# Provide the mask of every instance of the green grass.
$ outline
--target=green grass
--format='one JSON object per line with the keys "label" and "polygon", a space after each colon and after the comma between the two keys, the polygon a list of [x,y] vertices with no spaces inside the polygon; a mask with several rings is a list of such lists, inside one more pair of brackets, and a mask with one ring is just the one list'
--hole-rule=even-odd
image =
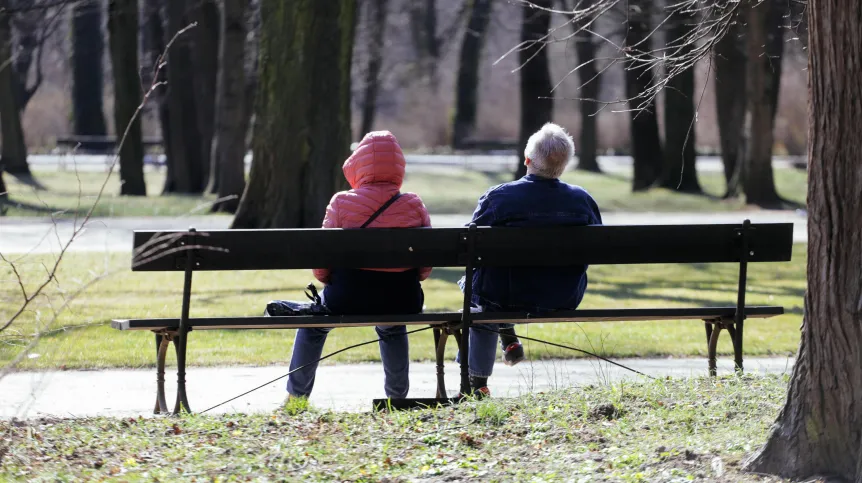
{"label": "green grass", "polygon": [[[17,356],[34,332],[52,319],[52,314],[84,284],[103,273],[112,273],[72,301],[53,326],[54,332],[44,337],[20,367],[31,369],[64,368],[151,367],[154,363],[154,344],[151,332],[122,332],[109,328],[111,318],[179,317],[182,285],[182,273],[132,273],[129,269],[129,255],[72,253],[63,262],[57,279],[0,338],[0,366]],[[582,308],[672,307],[730,305],[735,303],[737,268],[734,264],[696,265],[596,266],[589,268],[590,284]],[[648,356],[703,356],[707,352],[703,324],[697,321],[561,324],[540,323],[521,326],[517,330],[523,335],[565,343],[619,357]],[[805,281],[806,245],[795,245],[792,262],[750,265],[747,302],[752,305],[784,305],[787,314],[771,319],[752,319],[745,326],[745,355],[792,355],[798,347]],[[275,298],[303,300],[302,288],[313,278],[308,271],[276,271],[268,272],[207,272],[195,274],[191,316],[260,315],[266,302]],[[191,332],[188,361],[195,365],[256,364],[286,364],[289,359],[294,332],[290,330],[223,330]],[[436,269],[425,285],[427,311],[455,310],[461,306],[461,294],[454,283],[462,273],[453,269]],[[9,266],[0,262],[0,321],[5,321],[20,307],[21,295]],[[47,256],[29,256],[17,262],[30,294],[37,283],[45,279],[45,267],[53,260]],[[326,352],[376,337],[372,328],[334,330],[328,338]],[[411,336],[411,357],[415,360],[432,360],[434,343],[429,332]],[[380,360],[375,344],[342,353],[329,362],[355,362]],[[528,358],[577,357],[576,353],[550,348],[538,343],[526,342]],[[724,355],[732,352],[726,334],[719,348]]]}
{"label": "green grass", "polygon": [[506,400],[471,402],[454,407],[372,415],[307,410],[290,414],[284,411],[258,415],[186,416],[175,418],[124,419],[107,418],[0,422],[0,481],[243,481],[310,481],[397,482],[415,481],[652,482],[715,481],[768,482],[781,480],[742,472],[741,460],[761,445],[784,397],[787,378],[782,376],[728,378],[677,379],[606,386],[592,386]]}
{"label": "green grass", "polygon": [[[48,189],[38,190],[20,183],[10,176],[4,175],[10,200],[13,204],[8,211],[7,216],[43,216],[53,213],[58,216],[73,216],[77,213],[85,213],[92,207],[108,173],[84,172],[35,171],[33,176]],[[105,217],[122,216],[178,216],[196,212],[206,214],[211,203],[217,198],[213,195],[197,196],[178,195],[160,196],[164,182],[164,173],[148,172],[146,176],[148,197],[119,196],[120,186],[119,174],[115,173],[109,178],[100,201],[93,212],[93,216]],[[15,207],[14,203],[20,203],[24,207]]]}
{"label": "green grass", "polygon": [[[664,189],[654,189],[645,193],[631,193],[630,177],[626,176],[570,172],[563,176],[565,180],[585,187],[596,199],[603,212],[619,211],[642,212],[696,212],[741,210],[746,208],[741,199],[727,200],[718,199],[724,192],[723,174],[707,173],[699,176],[708,196],[687,195]],[[105,173],[99,173],[37,172],[36,176],[48,189],[44,191],[36,191],[15,181],[13,177],[6,177],[11,200],[31,208],[10,208],[8,216],[30,216],[43,214],[31,207],[39,207],[42,211],[72,213],[90,208],[105,178]],[[408,173],[403,190],[419,193],[432,214],[453,214],[470,213],[474,210],[479,196],[491,186],[511,180],[509,173],[485,173],[469,171]],[[206,207],[214,200],[214,196],[159,196],[165,179],[163,173],[147,172],[148,197],[119,197],[119,175],[114,175],[109,181],[102,199],[93,213],[97,216],[179,216],[196,210],[206,213]],[[774,172],[779,193],[790,201],[804,205],[806,193],[806,174],[800,170],[781,169]]]}

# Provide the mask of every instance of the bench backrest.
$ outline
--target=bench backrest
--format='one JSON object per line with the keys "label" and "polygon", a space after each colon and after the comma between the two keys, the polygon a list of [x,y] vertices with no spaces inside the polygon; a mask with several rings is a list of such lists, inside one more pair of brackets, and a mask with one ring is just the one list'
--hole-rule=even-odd
{"label": "bench backrest", "polygon": [[189,250],[194,250],[194,270],[269,270],[329,268],[464,267],[471,259],[474,266],[563,266],[594,264],[704,263],[741,262],[745,245],[746,262],[777,262],[791,260],[793,223],[739,225],[725,224],[701,225],[581,226],[512,228],[498,227],[387,229],[294,229],[186,231],[135,231],[133,271],[180,271],[186,269]]}

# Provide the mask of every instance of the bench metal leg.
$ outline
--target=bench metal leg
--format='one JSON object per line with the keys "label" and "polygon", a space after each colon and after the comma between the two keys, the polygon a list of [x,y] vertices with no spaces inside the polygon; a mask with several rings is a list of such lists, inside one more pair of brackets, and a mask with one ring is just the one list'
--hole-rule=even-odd
{"label": "bench metal leg", "polygon": [[436,371],[437,381],[436,398],[442,398],[446,397],[446,392],[444,374],[444,366],[445,350],[448,334],[445,329],[433,328],[436,357]]}
{"label": "bench metal leg", "polygon": [[742,345],[743,323],[735,323],[723,320],[705,320],[705,326],[708,344],[708,354],[709,374],[714,377],[717,373],[717,346],[721,330],[727,330],[733,344],[735,369],[738,373],[743,373],[743,360]]}
{"label": "bench metal leg", "polygon": [[188,402],[186,388],[186,348],[187,334],[178,333],[173,339],[175,349],[177,358],[177,391],[176,400],[173,412],[174,416],[183,412],[191,412],[190,406]]}
{"label": "bench metal leg", "polygon": [[743,371],[742,336],[743,332],[743,322],[741,321],[735,324],[727,324],[726,328],[732,340],[734,353],[735,370],[741,374]]}
{"label": "bench metal leg", "polygon": [[714,378],[717,374],[717,346],[720,333],[723,327],[723,324],[719,322],[707,322],[707,324],[712,326],[706,331],[709,335],[708,344],[708,361],[709,375]]}
{"label": "bench metal leg", "polygon": [[172,337],[168,332],[163,334],[156,334],[157,358],[157,396],[154,410],[154,414],[160,414],[167,413],[168,409],[166,401],[165,384],[165,366],[167,353]]}

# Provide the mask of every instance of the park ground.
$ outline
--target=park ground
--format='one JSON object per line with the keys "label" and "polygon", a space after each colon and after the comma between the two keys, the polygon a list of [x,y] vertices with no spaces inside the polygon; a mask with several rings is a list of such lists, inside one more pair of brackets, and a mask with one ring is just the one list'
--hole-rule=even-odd
{"label": "park ground", "polygon": [[[585,187],[597,201],[603,212],[724,212],[748,209],[740,198],[724,200],[724,177],[720,172],[707,171],[698,176],[706,194],[696,195],[680,193],[665,189],[654,189],[647,192],[632,193],[630,169],[607,174],[568,171],[562,179]],[[7,188],[12,201],[21,204],[20,208],[11,206],[6,216],[30,216],[54,213],[70,216],[84,212],[91,206],[105,181],[106,174],[101,172],[36,171],[37,178],[48,190],[37,191],[7,175]],[[420,194],[431,214],[457,214],[472,213],[481,194],[491,186],[512,180],[509,172],[488,172],[454,169],[425,169],[407,172],[403,190]],[[108,180],[101,200],[93,212],[93,216],[180,216],[195,212],[206,212],[208,207],[215,199],[214,195],[198,196],[160,195],[164,182],[164,172],[147,172],[148,197],[119,197],[119,179],[116,174]],[[793,206],[804,206],[806,193],[806,172],[798,169],[775,169],[775,176],[778,193]]]}
{"label": "park ground", "polygon": [[269,414],[192,415],[173,418],[129,418],[53,419],[0,422],[0,479],[7,481],[239,481],[252,478],[261,481],[347,481],[358,482],[461,481],[689,482],[772,482],[781,480],[742,472],[743,461],[762,443],[783,399],[788,376],[729,376],[721,378],[675,379],[585,387],[524,396],[516,399],[469,402],[455,407],[391,413],[363,414],[320,411],[297,401]]}
{"label": "park ground", "polygon": [[[181,275],[170,273],[131,273],[128,254],[69,252],[60,265],[57,281],[30,305],[17,326],[5,334],[0,349],[0,363],[7,363],[19,353],[37,327],[50,327],[50,331],[20,364],[21,369],[144,367],[153,365],[151,336],[146,333],[122,333],[108,328],[111,318],[176,317],[180,305]],[[735,303],[737,270],[734,265],[665,265],[627,268],[596,266],[590,270],[590,286],[583,308],[726,305]],[[573,324],[534,324],[521,328],[523,335],[563,341],[616,357],[699,356],[706,354],[702,325],[689,322]],[[751,266],[747,302],[785,306],[787,314],[773,319],[753,321],[746,326],[746,353],[750,355],[790,355],[797,349],[807,253],[803,244],[795,246],[792,262]],[[280,271],[272,272],[203,273],[195,276],[192,316],[257,315],[269,299],[305,299],[301,289],[312,279],[307,272]],[[746,209],[739,201],[718,200],[723,182],[719,172],[706,172],[699,177],[710,196],[692,196],[659,189],[632,194],[626,172],[609,175],[569,172],[566,179],[588,187],[606,213],[624,210],[635,212],[685,211],[689,213]],[[191,364],[211,366],[236,364],[251,365],[281,364],[290,354],[292,331],[216,331],[196,333],[190,348]],[[451,170],[408,172],[405,189],[421,193],[433,215],[471,212],[479,195],[491,184],[507,181],[508,173]],[[68,215],[92,205],[106,175],[98,172],[38,171],[38,177],[48,188],[47,192],[12,184],[13,199]],[[151,197],[118,197],[118,176],[111,176],[94,213],[101,216],[140,216],[175,217],[196,211],[205,213],[210,197],[157,196],[164,174],[150,170],[147,174]],[[461,275],[457,270],[437,269],[426,284],[426,310],[457,310],[461,297],[454,283]],[[46,266],[53,264],[56,254],[12,255],[29,290],[44,279]],[[5,317],[18,309],[21,297],[10,266],[0,263],[0,315]],[[805,172],[793,169],[777,169],[778,191],[790,201],[801,202],[805,192]],[[328,346],[335,348],[373,338],[372,329],[333,331]],[[374,362],[380,357],[370,345],[334,358],[334,362]],[[414,360],[429,360],[432,356],[431,337],[413,337],[411,350]],[[578,355],[531,343],[527,348],[530,358],[574,357]],[[31,209],[11,209],[10,215],[34,215]],[[719,349],[725,355],[731,348],[725,339]],[[54,321],[54,312],[68,301],[68,305]]]}
{"label": "park ground", "polygon": [[[787,375],[748,375],[728,377],[616,381],[469,403],[453,408],[378,414],[333,411],[296,404],[271,412],[251,414],[193,415],[171,418],[58,418],[0,421],[0,481],[230,481],[240,476],[291,481],[752,481],[780,481],[742,472],[742,462],[764,439],[785,395]],[[150,333],[122,333],[109,328],[111,318],[178,316],[182,283],[180,273],[131,273],[128,252],[69,252],[60,265],[57,280],[25,311],[19,324],[0,341],[0,366],[16,358],[38,328],[52,328],[18,365],[22,370],[148,368],[154,365],[153,339]],[[735,302],[737,267],[730,263],[631,267],[593,266],[584,308],[730,305]],[[574,324],[532,324],[518,328],[523,335],[569,344],[616,358],[705,356],[706,348],[702,323],[689,321]],[[785,316],[747,322],[745,356],[793,356],[798,346],[805,283],[806,245],[796,244],[791,262],[750,266],[747,303],[785,306]],[[272,272],[202,273],[195,276],[192,316],[254,315],[272,298],[300,299],[311,274],[296,271]],[[606,212],[698,212],[747,210],[738,201],[721,201],[721,174],[700,176],[710,196],[688,196],[661,190],[631,195],[627,176],[569,173],[569,180],[587,186]],[[188,360],[195,366],[285,365],[291,352],[293,331],[216,331],[192,333]],[[409,173],[405,189],[421,193],[433,214],[467,214],[488,185],[506,181],[508,174],[464,172],[460,173]],[[38,192],[12,184],[13,199],[67,216],[92,202],[105,174],[44,172],[38,175],[50,190]],[[119,186],[113,177],[95,213],[100,216],[180,216],[205,207],[210,197],[159,197],[160,173],[148,173],[152,198],[126,199],[114,196]],[[437,269],[425,286],[427,311],[458,309],[457,270]],[[57,254],[11,255],[28,291],[43,280]],[[17,279],[7,264],[0,265],[0,319],[18,309]],[[778,169],[779,192],[792,203],[804,202],[805,173]],[[373,329],[334,330],[326,346],[329,351],[375,338]],[[580,357],[575,353],[527,342],[528,357],[533,360]],[[376,347],[372,344],[333,358],[335,363],[379,361]],[[425,362],[433,357],[431,337],[419,333],[411,339],[411,358]],[[10,216],[33,216],[33,209],[11,209]],[[718,352],[731,354],[730,342],[724,336]]]}

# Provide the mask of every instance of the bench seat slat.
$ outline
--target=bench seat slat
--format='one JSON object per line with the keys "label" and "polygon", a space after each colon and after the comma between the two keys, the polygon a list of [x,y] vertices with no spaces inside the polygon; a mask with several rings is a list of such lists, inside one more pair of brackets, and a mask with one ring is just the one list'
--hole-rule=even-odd
{"label": "bench seat slat", "polygon": [[[189,320],[190,326],[197,330],[246,329],[289,329],[307,327],[359,327],[381,325],[439,325],[459,321],[461,314],[457,312],[444,312],[404,315],[348,316],[233,317],[193,318]],[[592,309],[572,311],[562,311],[539,316],[523,313],[473,313],[473,323],[497,323],[501,322],[524,323],[559,322],[598,322],[664,320],[700,320],[723,317],[733,317],[736,307],[718,307],[622,309]],[[125,319],[112,321],[112,327],[119,330],[154,330],[177,329],[179,322],[177,318],[157,319]],[[751,318],[767,318],[784,314],[784,307],[770,306],[746,306],[746,317]]]}

